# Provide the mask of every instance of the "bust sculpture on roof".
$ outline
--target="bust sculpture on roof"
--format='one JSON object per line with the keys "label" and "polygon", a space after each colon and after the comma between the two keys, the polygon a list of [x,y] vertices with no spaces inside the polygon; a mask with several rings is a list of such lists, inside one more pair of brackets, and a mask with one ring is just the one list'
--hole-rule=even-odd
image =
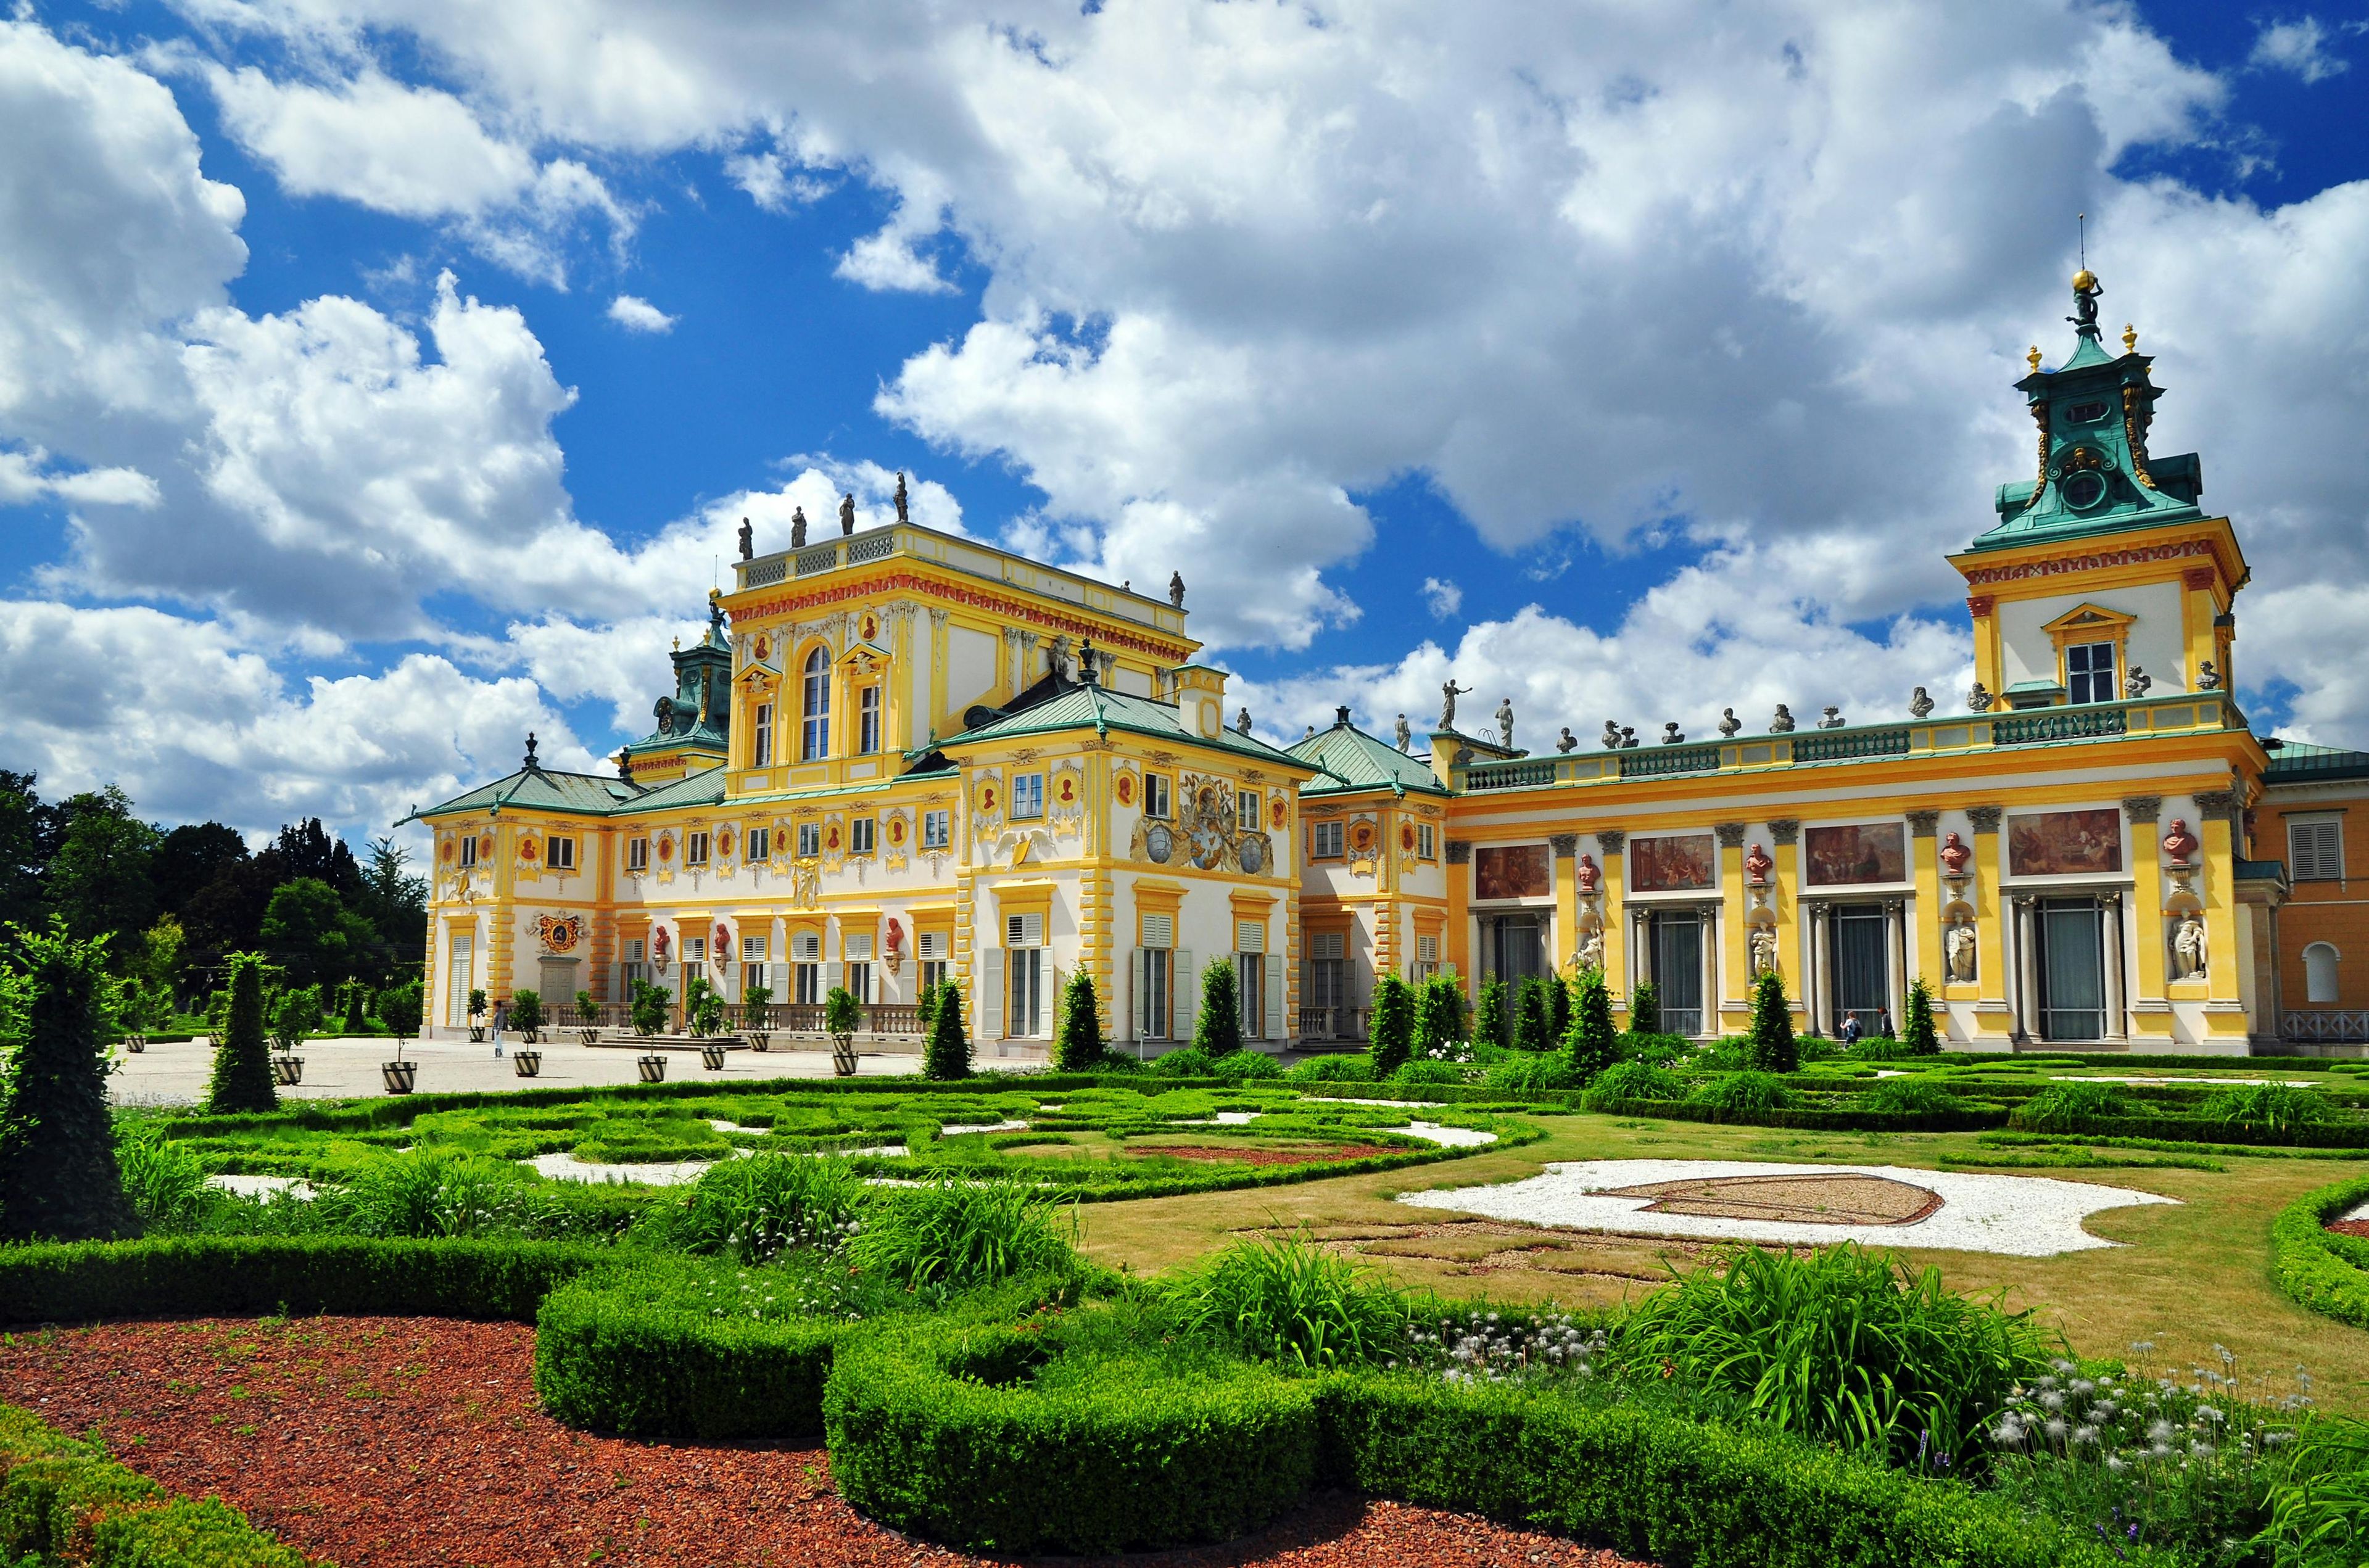
{"label": "bust sculpture on roof", "polygon": [[1769,727],[1769,733],[1791,733],[1796,728],[1796,722],[1787,704],[1780,702],[1776,706]]}
{"label": "bust sculpture on roof", "polygon": [[1967,704],[1969,710],[1975,713],[1986,713],[1992,707],[1996,700],[1995,696],[1980,680],[1976,680],[1968,692]]}
{"label": "bust sculpture on roof", "polygon": [[1739,732],[1742,727],[1742,722],[1736,717],[1733,706],[1722,708],[1722,716],[1716,727],[1720,734],[1724,738],[1732,738]]}
{"label": "bust sculpture on roof", "polygon": [[1913,689],[1909,708],[1913,717],[1922,719],[1931,713],[1935,705],[1926,687],[1919,685]]}
{"label": "bust sculpture on roof", "polygon": [[1558,753],[1567,754],[1577,747],[1578,741],[1568,726],[1562,727],[1560,735],[1554,746]]}

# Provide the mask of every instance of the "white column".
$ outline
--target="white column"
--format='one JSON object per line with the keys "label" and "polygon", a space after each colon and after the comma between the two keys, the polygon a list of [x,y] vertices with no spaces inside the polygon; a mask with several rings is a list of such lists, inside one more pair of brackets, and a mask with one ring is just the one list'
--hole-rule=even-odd
{"label": "white column", "polygon": [[1884,930],[1887,997],[1887,1012],[1896,1035],[1905,1028],[1905,982],[1903,977],[1904,943],[1902,901],[1888,899],[1884,905]]}
{"label": "white column", "polygon": [[1702,968],[1702,1003],[1699,1017],[1699,1033],[1715,1036],[1721,1033],[1720,1006],[1722,999],[1722,984],[1720,910],[1715,905],[1703,910],[1701,916],[1703,940],[1700,958]]}
{"label": "white column", "polygon": [[2020,1042],[2032,1038],[2032,1001],[2037,987],[2034,898],[2020,895],[2014,899],[2016,952],[2013,958],[2017,990],[2013,1001],[2016,1039]]}
{"label": "white column", "polygon": [[2120,892],[2110,892],[2100,897],[2103,930],[2105,1040],[2116,1042],[2127,1040],[2127,1023],[2125,1010],[2124,944],[2123,930],[2123,900]]}
{"label": "white column", "polygon": [[1830,1032],[1831,1015],[1828,1001],[1831,990],[1830,910],[1825,902],[1812,904],[1809,925],[1813,945],[1812,968],[1814,996],[1811,1016],[1813,1032],[1823,1036]]}

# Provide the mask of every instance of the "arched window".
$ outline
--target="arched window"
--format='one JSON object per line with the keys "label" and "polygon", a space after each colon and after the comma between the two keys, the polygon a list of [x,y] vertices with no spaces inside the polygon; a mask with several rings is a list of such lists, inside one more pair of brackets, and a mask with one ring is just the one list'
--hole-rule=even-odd
{"label": "arched window", "polygon": [[827,756],[830,704],[830,669],[826,650],[818,647],[810,653],[804,663],[802,761],[812,761]]}
{"label": "arched window", "polygon": [[2340,955],[2335,947],[2326,942],[2316,942],[2306,946],[2302,955],[2305,972],[2307,1002],[2317,1004],[2334,1003],[2339,1001],[2339,969]]}

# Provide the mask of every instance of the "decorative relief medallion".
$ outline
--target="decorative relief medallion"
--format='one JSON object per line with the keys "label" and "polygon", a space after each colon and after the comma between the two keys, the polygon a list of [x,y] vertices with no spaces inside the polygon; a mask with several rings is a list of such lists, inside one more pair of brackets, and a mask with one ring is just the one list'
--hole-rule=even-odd
{"label": "decorative relief medallion", "polygon": [[543,951],[558,956],[574,952],[583,940],[583,919],[577,915],[557,916],[544,915],[539,918],[536,927]]}

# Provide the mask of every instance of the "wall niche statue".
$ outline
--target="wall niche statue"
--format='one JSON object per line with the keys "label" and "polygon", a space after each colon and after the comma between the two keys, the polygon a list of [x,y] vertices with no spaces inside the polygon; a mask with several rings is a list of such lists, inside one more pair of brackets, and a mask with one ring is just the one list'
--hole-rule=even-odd
{"label": "wall niche statue", "polygon": [[1601,930],[1590,930],[1582,934],[1575,956],[1576,967],[1582,970],[1602,971],[1604,965],[1604,938]]}
{"label": "wall niche statue", "polygon": [[1772,927],[1759,926],[1753,929],[1747,938],[1750,974],[1755,977],[1775,972],[1777,968],[1779,943],[1777,933]]}
{"label": "wall niche statue", "polygon": [[1949,979],[1956,983],[1973,983],[1977,978],[1978,940],[1975,929],[1970,922],[1951,926],[1945,934],[1945,957]]}
{"label": "wall niche statue", "polygon": [[2197,915],[2191,913],[2182,917],[2175,927],[2172,938],[2175,979],[2185,980],[2207,979],[2208,958],[2205,926]]}

